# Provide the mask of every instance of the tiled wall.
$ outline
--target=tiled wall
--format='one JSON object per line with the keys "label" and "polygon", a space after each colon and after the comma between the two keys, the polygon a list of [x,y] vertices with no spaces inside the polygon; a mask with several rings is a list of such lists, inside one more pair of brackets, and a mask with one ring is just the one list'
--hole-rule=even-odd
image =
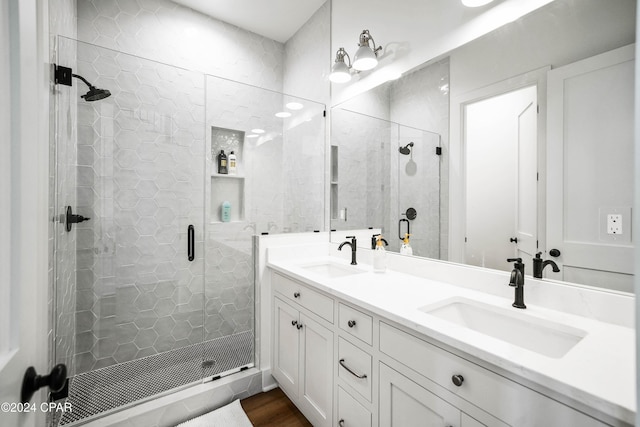
{"label": "tiled wall", "polygon": [[[99,87],[109,88],[112,97],[91,103],[78,100],[77,189],[77,211],[92,220],[77,225],[76,364],[79,373],[200,342],[203,336],[204,268],[202,245],[204,208],[204,76],[198,74],[78,42],[78,72]],[[190,223],[196,226],[196,258],[192,263],[187,260],[187,227]]]}
{"label": "tiled wall", "polygon": [[167,0],[78,0],[78,40],[156,61],[281,92],[283,81],[283,45],[273,40],[243,30]]}

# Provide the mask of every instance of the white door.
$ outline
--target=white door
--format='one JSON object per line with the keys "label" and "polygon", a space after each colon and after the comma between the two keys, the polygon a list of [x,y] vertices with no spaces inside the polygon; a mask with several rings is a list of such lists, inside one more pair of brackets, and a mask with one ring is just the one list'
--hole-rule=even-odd
{"label": "white door", "polygon": [[39,406],[44,397],[44,391],[35,394],[31,400],[34,405],[25,410],[19,405],[23,374],[29,366],[34,366],[40,374],[47,374],[47,215],[46,189],[47,175],[46,136],[38,132],[47,125],[41,122],[46,115],[47,102],[43,63],[38,56],[39,34],[36,21],[36,1],[11,0],[0,2],[0,94],[0,159],[0,406],[0,425],[4,427],[45,425],[46,408]]}
{"label": "white door", "polygon": [[548,199],[547,258],[553,248],[561,253],[554,259],[561,269],[561,273],[553,274],[548,267],[544,275],[569,281],[633,292],[633,241],[631,235],[631,209],[633,202],[634,81],[634,46],[627,46],[550,71],[548,77],[547,193]]}
{"label": "white door", "polygon": [[517,118],[518,127],[517,150],[517,186],[515,195],[516,207],[515,227],[517,242],[518,256],[524,259],[526,264],[531,265],[530,262],[537,249],[537,200],[538,196],[537,181],[538,171],[537,152],[538,148],[537,139],[537,105],[535,88],[530,88],[529,95],[532,99]]}
{"label": "white door", "polygon": [[479,100],[465,105],[464,116],[465,173],[466,177],[465,190],[466,233],[465,238],[465,263],[494,269],[509,270],[513,268],[506,260],[519,255],[527,260],[535,251],[537,236],[537,153],[538,147],[537,86],[529,86]]}

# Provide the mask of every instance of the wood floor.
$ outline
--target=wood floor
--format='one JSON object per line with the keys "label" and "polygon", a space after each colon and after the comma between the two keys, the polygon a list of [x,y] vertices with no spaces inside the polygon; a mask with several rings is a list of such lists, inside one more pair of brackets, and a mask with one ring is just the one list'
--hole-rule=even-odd
{"label": "wood floor", "polygon": [[253,425],[258,427],[263,426],[294,427],[303,426],[312,426],[281,390],[279,387],[268,392],[255,395],[241,401],[242,407]]}

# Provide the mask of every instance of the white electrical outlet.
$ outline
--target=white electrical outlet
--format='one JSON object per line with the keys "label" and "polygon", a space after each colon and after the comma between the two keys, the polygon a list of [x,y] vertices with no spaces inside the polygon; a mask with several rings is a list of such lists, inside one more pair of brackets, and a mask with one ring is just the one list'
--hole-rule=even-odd
{"label": "white electrical outlet", "polygon": [[622,229],[622,214],[607,214],[607,234],[614,235],[619,235],[623,234]]}

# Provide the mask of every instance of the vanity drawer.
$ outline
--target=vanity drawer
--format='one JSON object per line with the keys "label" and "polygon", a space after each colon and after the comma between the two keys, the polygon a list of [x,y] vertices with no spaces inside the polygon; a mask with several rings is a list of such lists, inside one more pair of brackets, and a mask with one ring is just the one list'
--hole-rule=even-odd
{"label": "vanity drawer", "polygon": [[340,387],[338,387],[338,408],[337,412],[338,420],[338,426],[351,427],[370,427],[372,424],[372,420],[371,413],[347,392]]}
{"label": "vanity drawer", "polygon": [[334,303],[332,299],[294,280],[288,278],[278,273],[273,272],[272,277],[272,284],[273,290],[278,292],[288,299],[297,303],[315,314],[332,323],[333,323],[334,307]]}
{"label": "vanity drawer", "polygon": [[[603,426],[600,422],[571,408],[497,374],[448,352],[383,322],[380,322],[380,351],[476,406],[510,425],[522,427],[579,425],[580,426]],[[457,380],[459,385],[454,384],[454,376],[460,376]]]}
{"label": "vanity drawer", "polygon": [[362,350],[340,337],[338,345],[338,376],[347,384],[371,403],[372,395],[371,377],[372,371],[372,359],[371,355]]}
{"label": "vanity drawer", "polygon": [[373,324],[372,317],[348,306],[341,303],[339,303],[338,318],[339,316],[339,327],[344,331],[370,345],[372,344],[372,334]]}

